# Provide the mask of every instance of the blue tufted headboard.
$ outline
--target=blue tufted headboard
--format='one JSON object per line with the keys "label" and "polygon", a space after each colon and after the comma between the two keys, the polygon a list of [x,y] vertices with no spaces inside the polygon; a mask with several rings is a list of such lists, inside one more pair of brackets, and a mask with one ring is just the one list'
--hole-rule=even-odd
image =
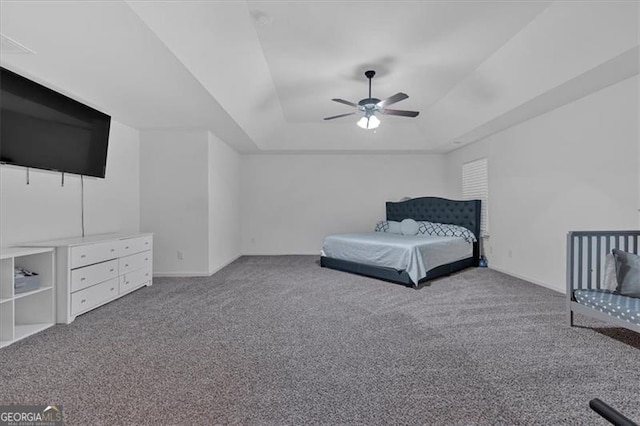
{"label": "blue tufted headboard", "polygon": [[[462,226],[471,230],[479,240],[480,232],[481,200],[471,200],[465,201],[453,200],[436,197],[421,197],[399,202],[386,202],[386,209],[387,220],[396,221],[401,221],[407,218],[411,218],[417,221],[428,221]],[[474,242],[474,258],[479,259],[479,244]]]}

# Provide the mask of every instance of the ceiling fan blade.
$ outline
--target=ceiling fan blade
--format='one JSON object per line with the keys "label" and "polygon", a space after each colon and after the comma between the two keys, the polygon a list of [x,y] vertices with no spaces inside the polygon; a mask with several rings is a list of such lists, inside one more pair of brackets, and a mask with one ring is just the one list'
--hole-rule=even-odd
{"label": "ceiling fan blade", "polygon": [[408,98],[409,96],[404,93],[400,92],[386,99],[379,102],[378,102],[377,106],[381,108],[383,108],[387,106],[403,100]]}
{"label": "ceiling fan blade", "polygon": [[358,105],[352,102],[337,98],[334,98],[330,100],[347,105],[358,108]]}
{"label": "ceiling fan blade", "polygon": [[324,120],[329,120],[333,119],[347,116],[357,114],[354,112],[350,112],[352,113],[347,113],[334,116],[324,118]]}
{"label": "ceiling fan blade", "polygon": [[415,117],[419,115],[419,112],[417,111],[396,110],[392,109],[383,109],[380,111],[384,114],[388,115],[392,115],[408,117]]}

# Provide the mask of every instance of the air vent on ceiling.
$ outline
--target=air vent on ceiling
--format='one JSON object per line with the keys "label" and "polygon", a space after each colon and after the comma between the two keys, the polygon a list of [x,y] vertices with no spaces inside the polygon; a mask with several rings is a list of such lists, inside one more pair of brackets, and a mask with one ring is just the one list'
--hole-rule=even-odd
{"label": "air vent on ceiling", "polygon": [[26,47],[12,39],[0,33],[0,53],[5,54],[35,54],[35,52]]}

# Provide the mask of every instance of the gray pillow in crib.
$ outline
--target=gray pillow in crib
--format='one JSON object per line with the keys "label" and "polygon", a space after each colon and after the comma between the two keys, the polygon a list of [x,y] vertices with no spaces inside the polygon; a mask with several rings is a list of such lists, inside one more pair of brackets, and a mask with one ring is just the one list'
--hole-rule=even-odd
{"label": "gray pillow in crib", "polygon": [[616,274],[618,286],[615,291],[623,296],[636,297],[640,298],[640,256],[635,254],[622,251],[614,248],[612,251],[616,262]]}

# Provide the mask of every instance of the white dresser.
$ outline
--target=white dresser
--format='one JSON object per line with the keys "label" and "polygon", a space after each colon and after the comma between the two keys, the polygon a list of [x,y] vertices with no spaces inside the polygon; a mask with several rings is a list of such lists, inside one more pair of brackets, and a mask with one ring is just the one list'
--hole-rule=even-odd
{"label": "white dresser", "polygon": [[148,233],[134,233],[132,234],[108,234],[34,243],[30,243],[29,246],[45,247],[55,247],[57,279],[56,284],[56,318],[58,323],[71,323],[77,316],[111,301],[143,286],[152,285],[152,257],[153,235]]}

